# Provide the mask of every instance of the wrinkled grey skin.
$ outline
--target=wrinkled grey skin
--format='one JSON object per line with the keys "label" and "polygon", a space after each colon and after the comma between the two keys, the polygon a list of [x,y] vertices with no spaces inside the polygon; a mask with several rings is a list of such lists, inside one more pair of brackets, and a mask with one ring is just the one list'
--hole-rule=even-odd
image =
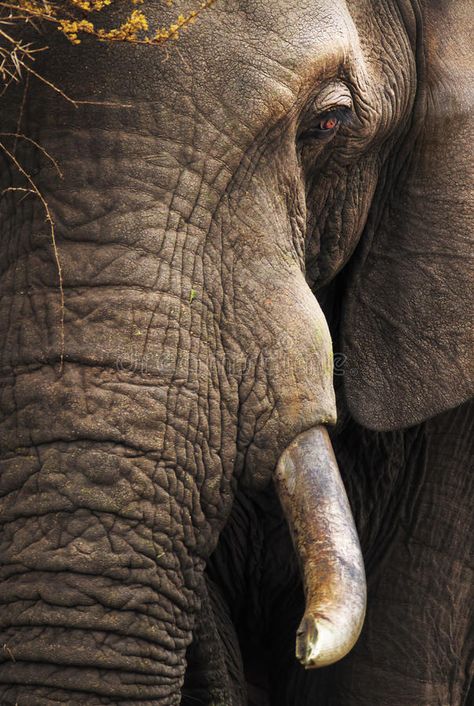
{"label": "wrinkled grey skin", "polygon": [[[469,377],[469,235],[473,225],[469,199],[470,109],[469,3],[464,1],[320,0],[275,2],[219,0],[166,57],[156,49],[89,44],[73,47],[59,37],[38,69],[76,99],[122,103],[74,107],[38,82],[31,80],[20,129],[61,161],[62,181],[46,157],[19,139],[16,154],[47,200],[54,218],[64,289],[64,347],[57,268],[40,201],[9,190],[2,198],[0,339],[2,343],[1,428],[2,544],[0,704],[46,706],[53,704],[177,704],[182,703],[244,704],[247,678],[252,703],[387,706],[457,706],[469,699],[469,531],[469,416],[463,403],[472,393]],[[361,535],[369,575],[369,610],[365,631],[355,651],[338,666],[307,674],[293,662],[294,632],[302,611],[298,575],[284,525],[268,485],[277,458],[298,432],[336,419],[331,373],[331,338],[314,295],[321,301],[345,375],[336,378],[339,421],[333,439]],[[352,96],[353,116],[330,140],[313,135],[321,114]],[[2,131],[15,130],[23,96],[19,90],[2,116]],[[3,154],[1,189],[24,184]],[[205,565],[227,523],[205,577]]]}

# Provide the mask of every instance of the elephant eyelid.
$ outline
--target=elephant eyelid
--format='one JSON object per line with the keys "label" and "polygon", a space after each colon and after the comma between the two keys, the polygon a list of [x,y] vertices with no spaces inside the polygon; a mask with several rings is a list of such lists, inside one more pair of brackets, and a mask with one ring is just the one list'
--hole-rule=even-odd
{"label": "elephant eyelid", "polygon": [[317,122],[328,117],[336,117],[341,124],[348,124],[352,121],[353,117],[353,110],[346,106],[335,106],[324,110],[319,113],[317,117]]}

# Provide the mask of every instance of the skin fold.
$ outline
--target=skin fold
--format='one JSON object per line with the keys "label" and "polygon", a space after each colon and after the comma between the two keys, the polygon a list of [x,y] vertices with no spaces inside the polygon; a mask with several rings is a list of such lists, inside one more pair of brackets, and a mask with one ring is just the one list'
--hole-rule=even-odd
{"label": "skin fold", "polygon": [[[42,202],[10,187],[25,187],[8,151],[1,151],[0,326],[0,514],[2,525],[0,583],[0,704],[7,706],[74,704],[261,706],[456,706],[467,704],[472,659],[471,484],[472,395],[470,235],[472,228],[472,59],[469,42],[472,11],[468,2],[387,0],[219,1],[165,54],[149,47],[84,42],[72,47],[63,36],[48,36],[49,52],[38,56],[35,69],[79,102],[76,107],[39,80],[11,89],[1,119],[3,133],[21,132],[58,160],[63,176],[28,139],[6,144],[40,191],[53,217],[60,272]],[[284,517],[271,482],[275,466],[300,435],[327,426],[359,534],[368,580],[368,613],[361,639],[342,663],[313,672],[304,670],[295,660],[295,635],[304,611],[300,573]],[[309,503],[317,527],[326,527],[325,501]],[[149,2],[150,22],[174,10]]]}

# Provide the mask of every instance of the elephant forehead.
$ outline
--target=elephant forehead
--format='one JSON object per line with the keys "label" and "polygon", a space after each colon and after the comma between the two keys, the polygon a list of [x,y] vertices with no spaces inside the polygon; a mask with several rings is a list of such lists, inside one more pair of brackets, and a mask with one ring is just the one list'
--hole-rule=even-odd
{"label": "elephant forehead", "polygon": [[[345,2],[338,0],[323,0],[264,2],[257,0],[217,0],[207,14],[203,13],[193,30],[184,37],[179,47],[190,62],[193,87],[195,92],[203,89],[209,101],[216,97],[222,102],[230,102],[235,112],[247,118],[267,117],[269,109],[277,117],[293,105],[298,95],[306,90],[318,79],[337,75],[343,63],[347,63],[352,49],[356,43],[356,32]],[[179,55],[170,54],[171,62],[182,74],[183,70]]]}
{"label": "elephant forehead", "polygon": [[[354,40],[354,26],[346,4],[343,0],[310,0],[306,2],[290,1],[269,2],[258,0],[242,2],[234,0],[217,0],[210,14],[201,18],[201,26],[194,35],[197,40],[204,39],[203,50],[210,59],[216,56],[216,48],[220,59],[225,54],[227,68],[232,69],[233,60],[251,62],[256,56],[260,59],[262,68],[270,66],[286,71],[290,86],[295,80],[298,84],[306,74],[313,76],[314,71],[324,69],[328,62],[339,61],[344,57]],[[207,35],[205,24],[209,30]]]}
{"label": "elephant forehead", "polygon": [[[88,100],[96,98],[100,89],[100,100],[121,100],[139,107],[152,106],[158,123],[163,105],[180,114],[181,102],[192,99],[194,114],[201,113],[215,122],[241,122],[249,127],[253,133],[285,115],[295,103],[303,103],[312,87],[321,79],[338,75],[342,64],[349,63],[357,42],[357,33],[344,0],[317,0],[282,2],[215,0],[211,7],[202,11],[195,24],[186,31],[182,31],[178,40],[161,47],[151,46],[103,45],[84,39],[80,47],[66,47],[64,38],[51,38],[50,44],[57,45],[57,67],[52,53],[48,53],[48,63],[42,70],[54,82],[60,71],[61,85],[71,96]],[[145,4],[151,31],[175,17],[180,7],[180,2],[167,9],[164,2]]]}

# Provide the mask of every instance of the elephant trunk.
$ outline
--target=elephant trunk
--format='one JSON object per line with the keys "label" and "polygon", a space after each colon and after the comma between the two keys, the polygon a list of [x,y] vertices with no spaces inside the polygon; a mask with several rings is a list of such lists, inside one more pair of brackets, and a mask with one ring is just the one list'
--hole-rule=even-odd
{"label": "elephant trunk", "polygon": [[318,426],[298,435],[282,454],[277,466],[274,479],[278,495],[287,519],[302,569],[306,601],[305,613],[297,631],[296,656],[306,669],[330,665],[345,656],[355,644],[362,628],[366,604],[366,587],[364,567],[359,543],[351,511],[328,434],[324,427]]}
{"label": "elephant trunk", "polygon": [[[42,444],[2,461],[1,483],[2,565],[0,571],[1,640],[0,669],[0,703],[47,705],[61,702],[70,704],[129,703],[135,702],[177,706],[185,667],[185,652],[191,640],[195,612],[198,607],[198,589],[204,562],[199,556],[199,540],[190,522],[184,527],[182,518],[199,506],[199,493],[186,472],[155,456],[124,445],[86,440]],[[207,531],[202,521],[201,534]]]}

